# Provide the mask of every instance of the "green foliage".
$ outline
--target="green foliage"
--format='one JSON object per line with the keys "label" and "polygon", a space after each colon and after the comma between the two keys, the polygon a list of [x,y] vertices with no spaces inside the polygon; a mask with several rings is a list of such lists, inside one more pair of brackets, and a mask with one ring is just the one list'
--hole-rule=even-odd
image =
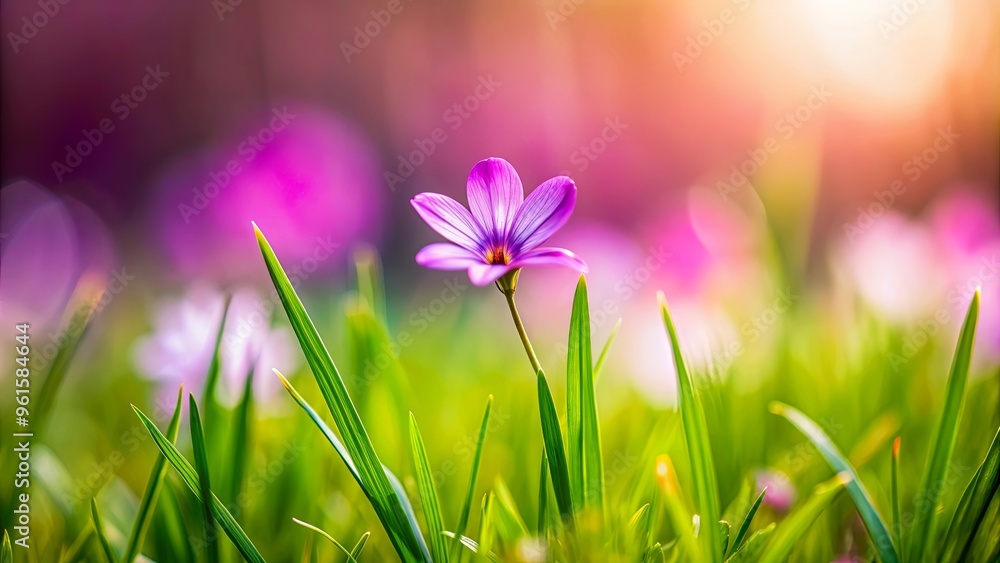
{"label": "green foliage", "polygon": [[844,484],[854,501],[882,561],[889,563],[899,562],[899,557],[891,536],[882,518],[874,505],[870,494],[860,481],[856,470],[823,430],[820,426],[796,409],[777,402],[771,405],[772,412],[781,415],[794,425],[812,442],[834,470],[845,475]]}
{"label": "green foliage", "polygon": [[[140,410],[133,406],[135,412],[164,456],[181,477],[184,482],[200,503],[202,499],[202,492],[200,478],[197,472],[169,440],[163,435],[152,421]],[[245,559],[253,563],[263,563],[264,559],[224,504],[215,495],[210,493],[212,515],[235,545]]]}
{"label": "green foliage", "polygon": [[[122,560],[126,563],[130,563],[134,560],[141,550],[145,534],[152,520],[153,513],[166,472],[166,458],[162,455],[157,457],[150,474],[125,551]],[[178,392],[176,405],[167,430],[166,437],[171,442],[175,442],[178,434],[182,408],[183,386],[181,386]]]}
{"label": "green foliage", "polygon": [[579,508],[594,508],[603,514],[603,497],[604,491],[602,454],[595,394],[593,360],[591,350],[590,320],[586,280],[582,275],[579,280],[574,298],[568,341],[567,372],[567,442],[571,489],[573,504]]}
{"label": "green foliage", "polygon": [[722,557],[722,544],[718,529],[714,524],[720,517],[716,474],[712,457],[710,441],[704,409],[682,356],[676,330],[668,310],[665,298],[661,292],[659,296],[662,316],[668,335],[678,383],[680,413],[682,420],[690,459],[694,474],[696,508],[704,524],[699,539],[703,550],[711,561],[720,561]]}
{"label": "green foliage", "polygon": [[970,304],[961,330],[946,388],[944,407],[935,438],[926,466],[920,489],[922,502],[917,503],[913,526],[910,536],[909,554],[923,561],[934,560],[934,551],[929,546],[937,535],[936,524],[942,491],[958,432],[979,312],[980,294],[978,288]]}
{"label": "green foliage", "polygon": [[308,363],[337,426],[342,433],[346,450],[357,469],[357,474],[363,488],[399,555],[404,560],[428,560],[430,556],[422,537],[415,531],[412,520],[381,462],[347,390],[345,383],[326,347],[285,272],[261,231],[254,225],[259,245],[273,283]]}

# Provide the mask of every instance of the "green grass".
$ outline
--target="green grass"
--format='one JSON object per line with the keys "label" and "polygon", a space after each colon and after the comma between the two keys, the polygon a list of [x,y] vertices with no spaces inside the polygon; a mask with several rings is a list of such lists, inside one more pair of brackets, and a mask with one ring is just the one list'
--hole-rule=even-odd
{"label": "green grass", "polygon": [[693,471],[696,509],[702,524],[699,539],[705,557],[712,561],[722,561],[722,541],[716,525],[720,518],[720,511],[716,476],[704,409],[701,401],[682,355],[675,327],[669,313],[665,297],[661,293],[659,297],[661,312],[668,336],[677,378],[679,394],[679,407],[684,429],[685,438]]}
{"label": "green grass", "polygon": [[[812,296],[731,363],[700,361],[697,339],[664,302],[634,303],[664,323],[654,342],[674,363],[653,365],[656,382],[676,390],[676,404],[654,406],[629,381],[638,350],[629,314],[619,323],[581,276],[567,315],[553,330],[529,314],[513,334],[502,300],[492,288],[472,289],[460,299],[424,288],[408,301],[384,290],[378,257],[366,251],[357,256],[355,288],[294,285],[261,232],[256,239],[276,292],[262,316],[293,329],[307,367],[275,374],[288,393],[258,396],[251,373],[234,388],[225,389],[221,323],[212,329],[216,349],[205,381],[188,381],[190,417],[182,417],[183,391],[153,419],[145,401],[130,416],[122,397],[141,397],[152,389],[103,353],[67,355],[50,416],[74,433],[49,432],[33,453],[32,494],[38,560],[153,561],[484,561],[690,561],[694,563],[833,560],[846,554],[866,561],[993,561],[1000,545],[1000,420],[995,361],[972,354],[981,296],[973,295],[960,336],[941,329],[901,367],[889,361],[910,331],[861,308],[848,321],[826,317]],[[787,510],[775,506],[754,479],[764,468],[784,472],[799,496]],[[4,557],[19,555],[12,520],[6,515]],[[214,538],[213,527],[228,536],[215,547],[191,539]],[[521,346],[539,369],[526,372]],[[98,360],[109,362],[108,385],[97,385],[105,367]],[[232,406],[220,400],[223,390],[238,398]],[[532,283],[532,272],[523,273],[520,287]],[[594,340],[605,343],[595,360]]]}

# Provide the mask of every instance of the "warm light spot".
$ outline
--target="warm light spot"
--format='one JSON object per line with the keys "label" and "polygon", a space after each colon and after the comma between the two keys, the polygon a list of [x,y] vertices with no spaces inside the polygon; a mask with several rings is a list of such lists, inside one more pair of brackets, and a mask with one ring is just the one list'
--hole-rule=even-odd
{"label": "warm light spot", "polygon": [[956,6],[948,0],[783,0],[772,10],[762,10],[758,17],[759,31],[775,53],[797,68],[802,76],[829,89],[838,103],[867,111],[911,113],[925,107],[940,95],[944,77],[956,61],[952,45]]}
{"label": "warm light spot", "polygon": [[675,470],[669,455],[665,454],[661,454],[656,458],[655,465],[655,471],[657,479],[662,489],[667,493],[674,494],[677,492],[676,477]]}

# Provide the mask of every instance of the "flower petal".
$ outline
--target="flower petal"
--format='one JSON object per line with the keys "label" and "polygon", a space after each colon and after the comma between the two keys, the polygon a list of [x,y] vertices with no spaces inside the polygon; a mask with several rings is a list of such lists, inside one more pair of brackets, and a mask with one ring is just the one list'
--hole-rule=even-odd
{"label": "flower petal", "polygon": [[431,228],[449,240],[471,251],[479,253],[484,252],[484,238],[481,230],[469,211],[452,198],[437,193],[420,193],[412,199],[411,203],[418,213]]}
{"label": "flower petal", "polygon": [[470,172],[467,184],[468,201],[472,213],[487,237],[492,237],[490,242],[500,242],[510,230],[516,214],[524,200],[522,183],[512,165],[502,158],[488,158],[477,163]]}
{"label": "flower petal", "polygon": [[477,265],[484,264],[484,258],[462,247],[449,243],[433,243],[420,250],[416,256],[416,262],[425,267],[444,270],[462,270]]}
{"label": "flower petal", "polygon": [[470,280],[474,285],[480,286],[484,286],[494,282],[508,272],[515,268],[511,265],[496,265],[478,264],[469,268],[468,272]]}
{"label": "flower petal", "polygon": [[565,224],[572,212],[575,204],[577,191],[574,182],[566,176],[559,176],[546,181],[534,190],[524,202],[514,219],[509,238],[511,246],[518,251],[530,250],[541,244]]}
{"label": "flower petal", "polygon": [[565,249],[552,247],[538,248],[517,256],[510,266],[517,268],[532,265],[552,265],[565,266],[582,273],[587,273],[589,269],[585,262],[580,258],[570,251]]}

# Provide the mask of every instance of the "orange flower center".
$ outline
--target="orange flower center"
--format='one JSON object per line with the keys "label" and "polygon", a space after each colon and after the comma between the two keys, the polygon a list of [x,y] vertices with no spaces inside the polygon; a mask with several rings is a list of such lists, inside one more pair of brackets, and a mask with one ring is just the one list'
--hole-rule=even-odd
{"label": "orange flower center", "polygon": [[487,250],[486,256],[486,260],[489,264],[498,265],[510,264],[511,258],[505,247],[501,246],[496,246]]}

